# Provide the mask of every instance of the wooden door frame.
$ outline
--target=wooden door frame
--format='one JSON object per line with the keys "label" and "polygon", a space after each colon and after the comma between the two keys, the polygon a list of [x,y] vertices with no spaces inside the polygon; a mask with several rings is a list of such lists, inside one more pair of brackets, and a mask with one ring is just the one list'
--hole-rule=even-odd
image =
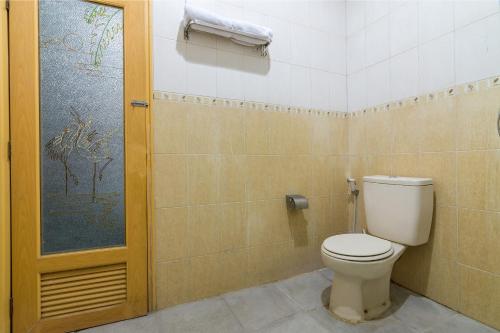
{"label": "wooden door frame", "polygon": [[[147,274],[147,298],[148,311],[153,311],[155,303],[155,279],[154,256],[154,238],[152,196],[152,174],[151,157],[152,153],[151,142],[151,106],[146,111],[146,153],[147,207]],[[0,241],[7,246],[5,254],[0,247],[0,264],[1,274],[5,273],[6,279],[1,279],[6,282],[0,286],[0,292],[5,287],[9,296],[7,300],[0,299],[0,331],[4,332],[3,324],[7,327],[6,333],[10,330],[10,299],[12,288],[10,277],[12,266],[10,248],[11,235],[10,230],[10,223],[6,223],[6,225],[0,224]],[[1,214],[8,214],[6,221],[10,221],[10,210],[8,209],[3,209],[4,205],[8,208],[10,208],[10,187],[4,185],[3,178],[10,179],[9,167],[4,173],[4,161],[3,157],[7,155],[7,145],[3,144],[5,140],[9,141],[10,139],[8,132],[11,129],[7,121],[6,126],[7,131],[0,127],[1,132],[0,135],[0,174],[0,208],[2,208]],[[145,20],[147,26],[145,30],[147,34],[145,44],[148,47],[144,51],[146,55],[146,88],[149,93],[147,97],[150,105],[153,97],[152,84],[152,38],[151,29],[152,9],[150,0],[129,0],[132,1],[140,1],[145,3],[145,9],[147,14]],[[4,118],[9,120],[9,107],[8,98],[2,98],[2,110],[7,112],[0,112],[0,125],[3,125]],[[1,66],[5,65],[9,68],[6,58],[10,50],[6,47],[8,38],[2,38],[2,52],[0,55]],[[0,94],[1,98],[5,92],[9,96],[9,85],[13,85],[8,78],[3,76],[0,79]],[[4,16],[2,11],[0,33],[7,35],[8,31],[2,30],[5,18],[5,26],[8,27],[7,15]],[[113,4],[114,0],[88,0],[92,2],[104,2],[109,4]],[[6,0],[0,0],[0,8],[4,8]],[[35,103],[38,103],[38,96],[36,96]],[[3,187],[7,188],[5,196]],[[7,107],[3,106],[5,100]],[[11,165],[7,160],[7,165]],[[3,265],[6,265],[5,270]]]}
{"label": "wooden door frame", "polygon": [[148,29],[147,27],[148,34],[147,38],[148,52],[148,75],[149,107],[146,117],[147,149],[147,223],[148,245],[148,311],[150,312],[156,309],[156,279],[155,250],[155,240],[156,238],[153,212],[154,214],[154,208],[153,204],[154,200],[153,195],[152,168],[152,155],[153,151],[152,142],[153,142],[152,123],[153,79],[153,51],[152,24],[153,20],[152,11],[152,0],[142,0],[147,2],[148,20]]}
{"label": "wooden door frame", "polygon": [[10,329],[10,297],[11,293],[10,282],[10,271],[11,267],[10,256],[10,165],[8,153],[8,144],[10,139],[9,112],[9,79],[8,74],[9,70],[8,63],[8,24],[6,2],[5,0],[0,0],[0,60],[0,71],[1,75],[0,80],[0,282],[0,332],[8,332]]}

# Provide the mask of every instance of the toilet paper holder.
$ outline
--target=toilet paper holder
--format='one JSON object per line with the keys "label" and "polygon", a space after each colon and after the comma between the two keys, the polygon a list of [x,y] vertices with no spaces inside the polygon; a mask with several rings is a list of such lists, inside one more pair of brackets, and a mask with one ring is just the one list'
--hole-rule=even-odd
{"label": "toilet paper holder", "polygon": [[288,209],[307,209],[308,207],[308,199],[305,197],[301,195],[295,194],[289,194],[291,195],[286,195],[286,202]]}

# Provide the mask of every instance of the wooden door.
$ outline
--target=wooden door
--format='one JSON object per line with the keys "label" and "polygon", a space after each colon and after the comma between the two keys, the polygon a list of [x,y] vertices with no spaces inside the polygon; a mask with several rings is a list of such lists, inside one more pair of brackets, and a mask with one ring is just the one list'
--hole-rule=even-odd
{"label": "wooden door", "polygon": [[10,166],[8,154],[9,131],[9,112],[8,67],[8,25],[6,4],[5,0],[0,0],[0,332],[8,332],[10,328],[9,306],[10,292]]}
{"label": "wooden door", "polygon": [[13,332],[64,332],[143,315],[147,312],[147,107],[132,105],[133,100],[149,100],[149,64],[148,3],[144,1],[101,0],[92,2],[77,0],[43,0],[37,1],[11,0],[9,16],[12,171],[12,252]]}

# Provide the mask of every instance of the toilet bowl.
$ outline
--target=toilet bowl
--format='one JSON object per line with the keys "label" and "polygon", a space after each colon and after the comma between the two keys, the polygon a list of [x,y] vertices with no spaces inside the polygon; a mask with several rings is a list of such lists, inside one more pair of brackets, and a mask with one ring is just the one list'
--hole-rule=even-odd
{"label": "toilet bowl", "polygon": [[[382,314],[391,304],[389,297],[390,277],[393,265],[403,253],[406,247],[400,244],[394,243],[365,234],[343,234],[327,238],[323,243],[321,249],[323,264],[335,272],[331,290],[329,309],[336,316],[346,321],[355,323],[376,318]],[[352,248],[346,247],[342,248],[339,244],[347,241],[352,243]]]}
{"label": "toilet bowl", "polygon": [[377,318],[390,307],[391,302],[389,293],[391,272],[394,264],[400,257],[408,246],[416,246],[426,243],[429,237],[433,208],[433,188],[431,179],[387,176],[368,176],[363,178],[366,222],[368,234],[342,234],[329,237],[321,245],[321,256],[324,264],[334,272],[330,297],[329,309],[331,313],[343,320],[354,323]]}

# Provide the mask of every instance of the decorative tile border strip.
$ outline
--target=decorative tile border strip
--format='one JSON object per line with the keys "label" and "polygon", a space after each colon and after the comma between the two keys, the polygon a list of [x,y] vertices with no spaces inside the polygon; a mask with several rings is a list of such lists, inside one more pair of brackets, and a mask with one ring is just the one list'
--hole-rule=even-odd
{"label": "decorative tile border strip", "polygon": [[309,108],[305,108],[268,103],[216,98],[204,96],[191,95],[167,92],[153,91],[153,100],[165,100],[182,103],[196,104],[221,107],[234,108],[238,108],[250,111],[282,112],[296,114],[303,114],[344,118],[348,118],[348,113],[339,111],[332,111]]}
{"label": "decorative tile border strip", "polygon": [[285,112],[296,114],[306,114],[322,116],[328,116],[340,118],[354,118],[367,113],[382,112],[425,103],[452,97],[471,93],[493,88],[500,87],[500,76],[489,78],[469,83],[454,86],[450,88],[439,90],[435,92],[407,98],[382,104],[367,108],[351,112],[333,111],[310,108],[305,108],[268,103],[218,98],[158,91],[154,91],[153,95],[153,99],[158,100],[167,100],[171,101],[222,107],[235,108],[239,108],[251,111]]}
{"label": "decorative tile border strip", "polygon": [[500,76],[499,76],[489,78],[469,83],[459,85],[449,88],[440,90],[436,92],[420,95],[371,107],[359,110],[353,112],[349,112],[349,118],[356,118],[363,114],[387,111],[401,108],[409,106],[427,103],[434,101],[467,94],[475,92],[483,91],[488,89],[500,87]]}

